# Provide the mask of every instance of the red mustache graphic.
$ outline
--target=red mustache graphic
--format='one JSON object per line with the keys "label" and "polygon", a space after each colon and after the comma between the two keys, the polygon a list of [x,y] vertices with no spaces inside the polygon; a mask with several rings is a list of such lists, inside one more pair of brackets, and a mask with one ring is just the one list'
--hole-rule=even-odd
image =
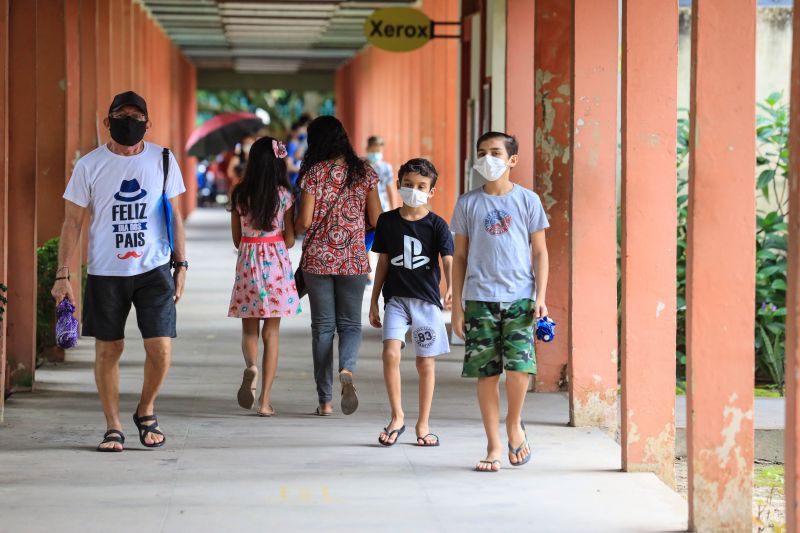
{"label": "red mustache graphic", "polygon": [[132,257],[135,258],[140,258],[144,254],[131,251],[123,255],[117,254],[118,259],[122,259],[123,260],[128,259]]}

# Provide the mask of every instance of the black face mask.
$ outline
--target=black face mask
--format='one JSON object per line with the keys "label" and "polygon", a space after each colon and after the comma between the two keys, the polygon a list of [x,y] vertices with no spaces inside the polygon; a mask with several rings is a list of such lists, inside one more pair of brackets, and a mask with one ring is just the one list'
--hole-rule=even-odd
{"label": "black face mask", "polygon": [[147,121],[140,121],[136,120],[132,117],[118,118],[113,118],[109,117],[110,129],[110,134],[113,140],[122,145],[127,146],[133,146],[139,143],[144,137],[147,127]]}

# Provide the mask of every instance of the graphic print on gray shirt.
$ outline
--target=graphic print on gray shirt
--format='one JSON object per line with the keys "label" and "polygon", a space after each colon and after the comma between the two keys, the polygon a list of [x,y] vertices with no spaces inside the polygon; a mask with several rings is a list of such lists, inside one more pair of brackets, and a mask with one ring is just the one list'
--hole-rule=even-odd
{"label": "graphic print on gray shirt", "polygon": [[510,192],[502,196],[489,195],[480,187],[461,196],[457,202],[450,227],[455,234],[466,236],[469,240],[469,249],[463,296],[464,300],[491,302],[513,302],[520,299],[529,298],[535,299],[535,283],[531,259],[530,234],[548,228],[549,224],[542,204],[537,194],[516,184]]}

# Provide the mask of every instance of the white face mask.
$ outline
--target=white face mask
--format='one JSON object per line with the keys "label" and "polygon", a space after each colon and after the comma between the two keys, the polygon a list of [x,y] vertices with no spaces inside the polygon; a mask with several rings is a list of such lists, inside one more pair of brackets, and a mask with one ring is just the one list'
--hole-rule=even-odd
{"label": "white face mask", "polygon": [[501,159],[490,155],[486,155],[477,159],[472,168],[479,173],[486,181],[496,181],[505,173],[508,163]]}
{"label": "white face mask", "polygon": [[415,208],[426,205],[429,199],[429,194],[419,190],[406,187],[401,187],[399,192],[404,204],[411,208]]}

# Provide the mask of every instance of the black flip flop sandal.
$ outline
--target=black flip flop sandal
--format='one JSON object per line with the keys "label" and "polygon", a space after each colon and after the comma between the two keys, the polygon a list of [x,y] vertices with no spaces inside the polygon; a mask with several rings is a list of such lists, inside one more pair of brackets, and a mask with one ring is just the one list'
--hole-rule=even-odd
{"label": "black flip flop sandal", "polygon": [[482,460],[478,462],[481,464],[487,464],[492,466],[488,469],[479,469],[477,465],[474,469],[474,471],[484,473],[496,473],[500,471],[499,467],[496,471],[494,468],[494,464],[501,465],[501,460]]}
{"label": "black flip flop sandal", "polygon": [[[404,433],[405,429],[405,424],[399,428],[389,431],[388,426],[384,428],[384,432],[387,436],[385,441],[381,441],[380,437],[379,435],[378,442],[382,445],[388,447],[392,446],[398,442],[400,436]],[[389,438],[390,440],[395,433],[397,435],[393,441],[389,442]]]}
{"label": "black flip flop sandal", "polygon": [[100,445],[111,442],[119,443],[124,446],[125,438],[123,434],[120,430],[112,429],[107,431],[104,435],[103,441],[97,447],[96,451],[101,452],[111,452],[118,453],[124,450],[115,447],[105,448],[101,447]]}
{"label": "black flip flop sandal", "polygon": [[[427,435],[421,436],[417,436],[417,446],[424,447],[435,447],[440,445],[440,441],[438,436],[432,433],[428,433]],[[437,441],[434,443],[426,443],[425,439],[430,437],[434,437]]]}
{"label": "black flip flop sandal", "polygon": [[[142,445],[148,448],[155,448],[162,447],[166,442],[166,438],[159,428],[156,415],[138,416],[138,407],[137,410],[133,415],[133,420],[139,432],[139,438]],[[147,444],[145,438],[149,432],[164,437],[162,441],[157,443]],[[153,424],[149,425],[142,424],[145,422],[149,422],[153,420]]]}

